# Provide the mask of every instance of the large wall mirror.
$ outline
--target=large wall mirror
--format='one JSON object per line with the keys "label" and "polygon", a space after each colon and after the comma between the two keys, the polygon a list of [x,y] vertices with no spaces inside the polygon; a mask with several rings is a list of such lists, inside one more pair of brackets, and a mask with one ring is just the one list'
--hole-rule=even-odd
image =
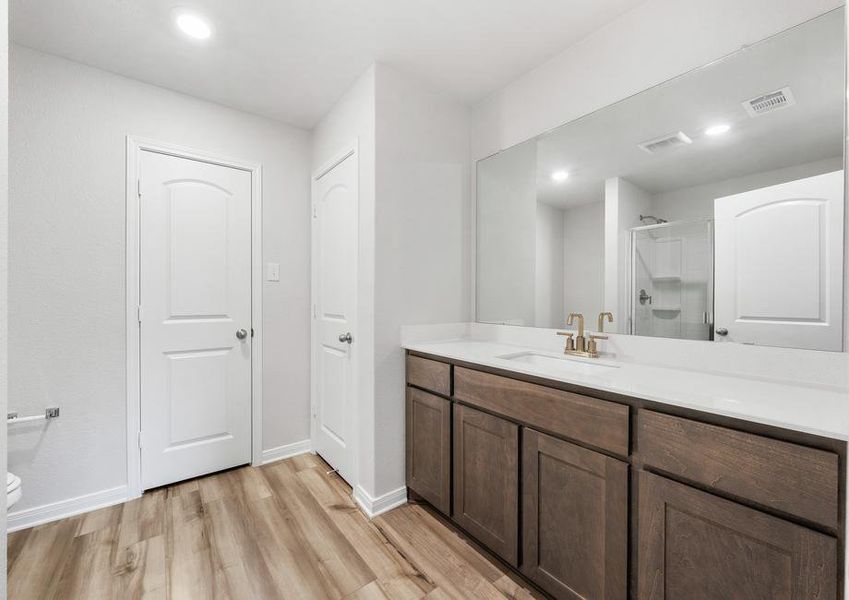
{"label": "large wall mirror", "polygon": [[476,319],[483,322],[554,328],[563,326],[568,313],[582,313],[590,324],[605,310],[615,317],[606,330],[637,335],[839,351],[843,349],[844,124],[845,82],[844,13],[838,9],[693,71],[478,162],[476,209]]}

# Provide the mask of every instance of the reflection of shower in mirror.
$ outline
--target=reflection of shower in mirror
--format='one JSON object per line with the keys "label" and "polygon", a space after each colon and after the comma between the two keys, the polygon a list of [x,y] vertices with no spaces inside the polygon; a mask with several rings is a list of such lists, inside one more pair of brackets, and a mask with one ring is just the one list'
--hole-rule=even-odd
{"label": "reflection of shower in mirror", "polygon": [[713,248],[712,219],[706,219],[669,222],[641,215],[640,220],[653,219],[660,222],[650,225],[639,226],[631,229],[630,317],[630,332],[639,335],[685,339],[710,340],[713,308]]}

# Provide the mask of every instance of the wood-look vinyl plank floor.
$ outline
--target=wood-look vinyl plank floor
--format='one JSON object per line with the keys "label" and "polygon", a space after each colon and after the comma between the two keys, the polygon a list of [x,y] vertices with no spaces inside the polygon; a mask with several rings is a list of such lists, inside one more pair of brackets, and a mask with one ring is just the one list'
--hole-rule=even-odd
{"label": "wood-look vinyl plank floor", "polygon": [[370,521],[354,505],[349,487],[317,456],[306,454],[258,468],[244,467],[150,491],[136,500],[10,534],[8,546],[8,596],[10,600],[267,599],[413,600],[539,598],[421,505],[408,504]]}

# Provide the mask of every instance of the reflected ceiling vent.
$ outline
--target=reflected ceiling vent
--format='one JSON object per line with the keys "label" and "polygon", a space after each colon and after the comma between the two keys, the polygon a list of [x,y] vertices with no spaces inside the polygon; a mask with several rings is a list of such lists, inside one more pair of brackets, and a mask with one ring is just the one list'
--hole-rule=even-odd
{"label": "reflected ceiling vent", "polygon": [[692,140],[682,132],[680,131],[675,133],[669,134],[650,140],[638,144],[639,148],[651,154],[656,154],[669,151],[691,144]]}
{"label": "reflected ceiling vent", "polygon": [[785,87],[780,89],[743,102],[742,104],[747,113],[752,117],[756,117],[777,110],[795,105],[795,99],[789,87]]}

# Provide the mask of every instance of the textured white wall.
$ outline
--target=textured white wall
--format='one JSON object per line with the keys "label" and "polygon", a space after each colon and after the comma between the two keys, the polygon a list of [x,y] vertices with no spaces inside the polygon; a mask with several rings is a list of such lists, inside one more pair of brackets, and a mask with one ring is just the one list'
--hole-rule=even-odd
{"label": "textured white wall", "polygon": [[750,44],[843,5],[841,0],[652,0],[648,0],[509,84],[478,105],[472,113],[472,158],[478,159],[532,137],[726,55]]}
{"label": "textured white wall", "polygon": [[[598,313],[604,310],[604,231],[605,207],[603,201],[598,201],[570,208],[564,211],[564,298],[563,303],[566,314],[573,312],[582,313],[586,319],[587,326],[592,330]],[[565,327],[562,322],[555,327]]]}
{"label": "textured white wall", "polygon": [[468,231],[468,110],[424,88],[384,65],[376,64],[360,77],[317,126],[313,135],[312,164],[315,171],[355,140],[359,143],[359,195],[358,318],[355,347],[357,403],[354,416],[357,446],[353,485],[374,498],[404,486],[404,355],[399,343],[401,325],[466,320],[469,314]]}
{"label": "textured white wall", "polygon": [[652,197],[652,214],[669,221],[713,217],[714,201],[717,198],[804,178],[843,169],[843,157],[835,158],[800,164],[789,167],[706,184],[657,194]]}
{"label": "textured white wall", "polygon": [[[0,415],[5,414],[8,402],[7,389],[7,300],[8,260],[8,69],[8,2],[4,0],[0,4]],[[7,549],[6,524],[6,502],[5,498],[0,501],[0,598],[6,598],[6,571]],[[0,431],[0,474],[6,473],[7,451],[7,429],[3,427]]]}
{"label": "textured white wall", "polygon": [[309,135],[305,131],[16,46],[11,54],[11,190],[10,194],[9,361],[10,409],[34,414],[51,405],[61,405],[62,417],[47,425],[13,427],[9,443],[9,467],[23,479],[24,495],[17,510],[125,485],[126,481],[125,274],[125,136],[130,133],[263,164],[263,260],[280,263],[281,282],[264,284],[264,369],[263,444],[266,449],[309,438]]}
{"label": "textured white wall", "polygon": [[507,322],[518,325],[533,325],[535,308],[534,287],[536,249],[535,245],[537,196],[536,191],[537,149],[535,143],[527,143],[496,155],[478,164],[477,183],[479,192],[476,204],[476,314],[478,320],[486,322]]}
{"label": "textured white wall", "polygon": [[404,353],[400,346],[401,325],[464,321],[469,318],[469,280],[467,246],[469,192],[468,139],[468,109],[406,77],[392,68],[379,64],[376,68],[376,247],[375,310],[375,488],[367,491],[374,496],[385,494],[404,485],[404,430],[405,400]]}
{"label": "textured white wall", "polygon": [[561,327],[564,322],[564,215],[565,211],[537,201],[536,206],[536,250],[534,276],[535,306],[534,327]]}
{"label": "textured white wall", "polygon": [[359,201],[357,288],[357,323],[354,331],[355,343],[352,349],[356,363],[354,377],[357,396],[354,418],[356,439],[353,443],[357,449],[353,467],[356,481],[349,482],[354,486],[358,484],[367,490],[374,490],[374,310],[375,230],[375,69],[372,65],[352,86],[315,128],[312,138],[312,172],[324,166],[353,141],[358,143],[358,169]]}

